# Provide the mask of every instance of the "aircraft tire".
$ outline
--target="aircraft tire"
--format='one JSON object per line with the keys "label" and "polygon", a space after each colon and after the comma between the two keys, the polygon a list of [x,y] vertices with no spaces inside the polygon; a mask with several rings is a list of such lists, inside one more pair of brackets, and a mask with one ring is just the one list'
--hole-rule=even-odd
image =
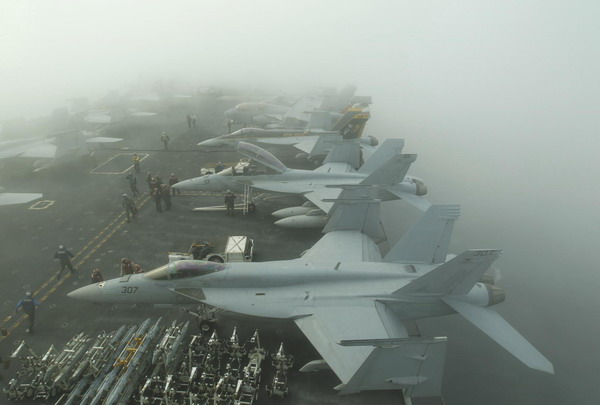
{"label": "aircraft tire", "polygon": [[223,263],[225,262],[224,258],[219,255],[211,255],[211,256],[207,258],[207,260],[212,262]]}

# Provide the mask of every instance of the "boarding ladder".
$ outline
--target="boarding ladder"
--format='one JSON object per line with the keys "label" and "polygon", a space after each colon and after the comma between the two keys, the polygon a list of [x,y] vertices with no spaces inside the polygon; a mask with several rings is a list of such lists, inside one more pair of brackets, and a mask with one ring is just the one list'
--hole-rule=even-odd
{"label": "boarding ladder", "polygon": [[249,211],[249,206],[252,202],[253,204],[252,193],[252,186],[248,184],[244,184],[243,207],[242,205],[243,215],[246,215]]}

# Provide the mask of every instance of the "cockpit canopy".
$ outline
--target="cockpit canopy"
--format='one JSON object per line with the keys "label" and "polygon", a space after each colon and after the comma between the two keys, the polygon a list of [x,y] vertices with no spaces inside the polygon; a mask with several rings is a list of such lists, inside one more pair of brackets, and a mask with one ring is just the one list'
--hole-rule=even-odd
{"label": "cockpit canopy", "polygon": [[224,270],[227,265],[225,264],[207,261],[191,260],[180,260],[172,262],[148,272],[144,274],[145,277],[154,280],[170,280],[194,277],[200,276]]}
{"label": "cockpit canopy", "polygon": [[273,170],[278,173],[283,173],[287,169],[285,165],[278,159],[273,155],[267,151],[255,145],[249,143],[243,142],[239,142],[236,148],[238,152],[247,157]]}

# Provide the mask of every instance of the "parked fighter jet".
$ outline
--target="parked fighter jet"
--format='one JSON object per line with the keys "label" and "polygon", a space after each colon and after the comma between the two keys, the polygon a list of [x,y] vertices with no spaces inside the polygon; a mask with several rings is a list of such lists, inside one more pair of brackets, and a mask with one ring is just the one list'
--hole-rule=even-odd
{"label": "parked fighter jet", "polygon": [[347,106],[357,87],[352,86],[348,86],[341,90],[339,94],[329,91],[321,95],[305,95],[296,100],[291,107],[273,103],[276,98],[262,101],[240,103],[232,109],[225,112],[225,115],[228,119],[241,124],[252,124],[263,126],[273,124],[285,128],[303,128],[310,119],[312,112],[324,109],[340,111]]}
{"label": "parked fighter jet", "polygon": [[237,105],[233,108],[225,112],[226,118],[234,122],[246,125],[247,124],[252,123],[260,125],[266,125],[275,122],[280,122],[284,114],[290,110],[290,107],[264,102],[245,102]]}
{"label": "parked fighter jet", "polygon": [[278,211],[274,215],[282,219],[275,224],[291,227],[323,227],[327,220],[326,215],[333,204],[326,200],[337,198],[342,190],[335,185],[382,185],[388,198],[403,199],[421,209],[429,205],[425,200],[419,197],[426,194],[427,190],[422,181],[414,177],[406,175],[411,163],[416,160],[416,155],[400,154],[404,140],[386,140],[364,166],[355,171],[360,165],[360,150],[357,144],[348,142],[335,145],[328,154],[323,165],[313,171],[288,168],[274,156],[258,146],[243,142],[238,142],[237,151],[267,168],[269,172],[264,174],[255,174],[256,170],[247,170],[247,173],[236,173],[233,167],[218,173],[179,182],[173,188],[181,190],[208,191],[223,191],[230,190],[243,191],[245,185],[270,192],[302,195],[312,203],[312,207],[296,207]]}
{"label": "parked fighter jet", "polygon": [[0,206],[4,205],[8,205],[26,203],[42,197],[44,194],[36,193],[13,193],[5,192],[5,188],[0,186]]}
{"label": "parked fighter jet", "polygon": [[83,157],[89,154],[89,144],[97,144],[112,143],[122,141],[122,138],[103,137],[95,136],[95,133],[86,131],[67,131],[45,137],[16,139],[0,142],[0,160],[12,158],[32,158],[36,159],[33,164],[35,172],[72,160]]}
{"label": "parked fighter jet", "polygon": [[347,191],[335,205],[323,237],[298,259],[257,263],[220,263],[186,260],[169,263],[145,274],[131,275],[80,288],[68,294],[73,298],[99,303],[203,303],[237,313],[255,316],[293,320],[324,359],[309,362],[300,371],[312,371],[329,366],[342,382],[336,387],[342,395],[367,390],[403,389],[410,396],[439,396],[443,371],[446,337],[410,337],[406,324],[422,318],[459,313],[529,367],[553,374],[553,365],[498,314],[487,308],[505,300],[504,290],[479,281],[502,251],[489,249],[469,250],[448,260],[448,247],[454,222],[459,215],[458,205],[433,205],[383,258],[373,239],[377,233],[379,222],[379,201],[360,197],[366,190]]}
{"label": "parked fighter jet", "polygon": [[234,148],[241,141],[246,141],[263,143],[275,145],[292,145],[303,152],[295,157],[313,160],[326,156],[332,146],[342,140],[355,139],[363,145],[376,146],[379,142],[373,137],[362,138],[363,131],[370,116],[368,111],[365,111],[361,108],[351,108],[344,115],[336,114],[339,119],[332,125],[332,113],[324,111],[313,112],[306,128],[292,129],[280,128],[274,129],[252,128],[243,128],[232,133],[203,141],[197,145],[202,149],[209,150]]}

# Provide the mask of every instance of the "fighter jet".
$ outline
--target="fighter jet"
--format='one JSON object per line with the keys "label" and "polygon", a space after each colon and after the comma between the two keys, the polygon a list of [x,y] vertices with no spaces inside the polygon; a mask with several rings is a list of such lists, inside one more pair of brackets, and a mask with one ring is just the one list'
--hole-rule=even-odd
{"label": "fighter jet", "polygon": [[5,188],[0,186],[0,206],[7,205],[26,203],[42,197],[44,195],[40,193],[15,193],[5,192]]}
{"label": "fighter jet", "polygon": [[97,144],[112,143],[122,141],[122,138],[103,137],[95,136],[95,133],[86,131],[67,131],[44,137],[16,139],[0,142],[0,160],[14,158],[29,158],[36,159],[33,164],[34,172],[46,169],[50,167],[88,155],[90,151],[89,144]]}
{"label": "fighter jet", "polygon": [[274,125],[284,128],[304,128],[310,119],[312,112],[325,109],[330,110],[340,111],[347,106],[355,92],[356,87],[352,86],[347,86],[337,94],[333,91],[323,91],[321,95],[305,95],[296,100],[290,107],[275,103],[279,98],[277,97],[262,101],[240,103],[233,108],[225,112],[226,118],[240,124],[253,124],[261,126]]}
{"label": "fighter jet", "polygon": [[145,274],[131,275],[80,288],[67,295],[73,298],[98,303],[137,303],[170,304],[199,302],[241,314],[293,321],[323,357],[306,364],[300,371],[315,371],[329,366],[342,382],[335,387],[342,395],[367,390],[404,390],[409,397],[434,396],[440,393],[445,353],[446,337],[410,336],[406,325],[423,318],[459,313],[530,368],[553,374],[553,365],[499,315],[488,308],[505,300],[504,290],[479,281],[502,251],[493,249],[468,250],[454,257],[447,255],[453,225],[459,214],[459,206],[450,204],[431,206],[419,221],[383,257],[374,241],[379,225],[379,201],[360,196],[366,190],[346,190],[340,201],[336,202],[322,238],[298,259],[256,263],[220,263],[182,260],[167,264]]}
{"label": "fighter jet", "polygon": [[290,169],[274,156],[265,150],[255,145],[243,142],[238,142],[237,151],[268,169],[266,174],[255,174],[257,170],[247,170],[247,173],[236,173],[233,167],[218,173],[182,181],[174,185],[174,189],[200,191],[219,191],[234,190],[241,193],[246,185],[269,192],[301,195],[313,205],[289,208],[275,212],[274,216],[281,218],[276,224],[282,226],[302,228],[311,227],[323,227],[327,220],[326,215],[333,204],[326,200],[337,198],[342,190],[335,185],[382,185],[387,198],[402,199],[422,209],[430,204],[418,196],[426,194],[427,190],[423,182],[415,177],[406,175],[411,163],[416,160],[416,155],[399,154],[404,144],[403,140],[386,140],[365,165],[356,170],[360,165],[360,150],[357,144],[350,142],[343,142],[332,147],[323,165],[313,171],[307,170]]}
{"label": "fighter jet", "polygon": [[[342,140],[355,139],[362,145],[374,147],[378,144],[377,139],[371,136],[364,138],[362,136],[366,123],[370,117],[369,112],[361,108],[351,108],[344,114],[335,114],[325,111],[312,112],[310,120],[307,126],[299,129],[278,128],[274,129],[252,128],[242,128],[232,133],[203,141],[198,144],[201,150],[232,149],[241,141],[263,143],[274,145],[291,145],[303,152],[295,157],[317,161],[325,157],[333,145]],[[339,118],[332,125],[332,119],[335,115]]]}
{"label": "fighter jet", "polygon": [[234,122],[246,125],[247,124],[267,125],[268,124],[281,121],[283,119],[283,115],[289,111],[290,107],[282,105],[265,102],[244,102],[237,105],[233,108],[225,112],[226,118]]}

